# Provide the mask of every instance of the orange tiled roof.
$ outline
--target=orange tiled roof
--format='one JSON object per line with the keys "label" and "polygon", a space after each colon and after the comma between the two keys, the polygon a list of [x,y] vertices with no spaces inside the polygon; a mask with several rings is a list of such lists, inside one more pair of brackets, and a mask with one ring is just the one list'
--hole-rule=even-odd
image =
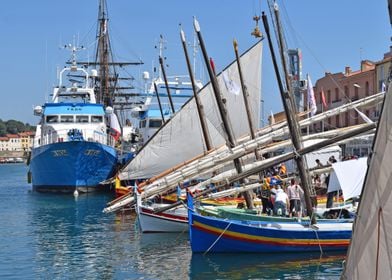
{"label": "orange tiled roof", "polygon": [[21,137],[17,134],[6,134],[6,137],[11,138],[19,138]]}

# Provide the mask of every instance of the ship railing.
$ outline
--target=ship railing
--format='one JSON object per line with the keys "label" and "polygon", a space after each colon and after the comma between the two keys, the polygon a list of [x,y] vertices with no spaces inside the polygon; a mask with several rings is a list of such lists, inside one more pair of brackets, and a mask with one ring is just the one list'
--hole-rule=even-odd
{"label": "ship railing", "polygon": [[116,141],[114,137],[107,133],[96,130],[88,129],[65,129],[63,130],[58,130],[43,134],[42,136],[35,139],[34,146],[39,146],[51,144],[61,142],[78,141],[82,141],[95,142],[111,146],[114,146]]}

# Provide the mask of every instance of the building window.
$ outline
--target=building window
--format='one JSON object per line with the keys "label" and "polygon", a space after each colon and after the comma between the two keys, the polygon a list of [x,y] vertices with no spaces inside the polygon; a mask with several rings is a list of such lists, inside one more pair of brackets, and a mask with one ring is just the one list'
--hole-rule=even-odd
{"label": "building window", "polygon": [[380,70],[379,73],[378,89],[378,91],[379,93],[382,89],[382,85],[384,81],[385,76],[384,69],[384,65],[381,65],[379,69]]}
{"label": "building window", "polygon": [[354,87],[354,100],[358,100],[359,96],[359,91],[358,87]]}
{"label": "building window", "polygon": [[336,101],[340,101],[339,98],[339,89],[337,88],[335,88],[335,99]]}
{"label": "building window", "polygon": [[344,93],[346,98],[350,98],[350,95],[348,86],[344,86]]}
{"label": "building window", "polygon": [[339,128],[340,126],[340,115],[336,115],[336,127]]}
{"label": "building window", "polygon": [[370,95],[369,84],[368,80],[367,82],[366,80],[365,87],[365,95],[368,96]]}
{"label": "building window", "polygon": [[331,92],[329,89],[327,92],[327,103],[328,105],[331,104]]}
{"label": "building window", "polygon": [[380,65],[380,78],[383,80],[385,76],[384,73],[384,65]]}

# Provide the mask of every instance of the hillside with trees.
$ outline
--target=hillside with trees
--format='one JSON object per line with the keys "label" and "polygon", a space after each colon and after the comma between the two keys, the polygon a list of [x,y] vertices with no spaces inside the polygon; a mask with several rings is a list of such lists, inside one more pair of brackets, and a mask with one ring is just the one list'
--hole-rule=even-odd
{"label": "hillside with trees", "polygon": [[14,134],[22,132],[33,131],[35,131],[35,126],[31,126],[30,124],[21,122],[16,120],[12,120],[4,121],[0,119],[0,136],[4,136],[7,134]]}

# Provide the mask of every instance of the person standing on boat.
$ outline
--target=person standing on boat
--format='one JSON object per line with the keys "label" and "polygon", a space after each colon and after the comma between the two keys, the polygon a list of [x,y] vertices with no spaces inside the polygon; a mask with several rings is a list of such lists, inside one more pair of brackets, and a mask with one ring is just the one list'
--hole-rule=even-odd
{"label": "person standing on boat", "polygon": [[296,213],[296,216],[300,218],[302,213],[301,212],[302,209],[301,204],[301,197],[304,193],[303,189],[297,183],[295,179],[291,179],[291,184],[288,186],[287,191],[288,196],[290,204],[290,208],[289,215],[291,218],[293,213]]}
{"label": "person standing on boat", "polygon": [[287,213],[290,204],[288,196],[284,191],[280,185],[277,185],[276,194],[274,205],[274,215],[282,216],[286,216],[286,211]]}
{"label": "person standing on boat", "polygon": [[259,194],[259,196],[262,202],[262,213],[272,215],[273,209],[273,204],[275,196],[275,191],[276,191],[274,187],[275,186],[282,183],[281,179],[275,172],[273,176],[266,177],[262,182],[261,190]]}
{"label": "person standing on boat", "polygon": [[270,185],[266,182],[263,182],[261,186],[260,199],[261,197],[262,207],[262,213],[267,214],[272,207],[272,204],[270,199],[271,197]]}

